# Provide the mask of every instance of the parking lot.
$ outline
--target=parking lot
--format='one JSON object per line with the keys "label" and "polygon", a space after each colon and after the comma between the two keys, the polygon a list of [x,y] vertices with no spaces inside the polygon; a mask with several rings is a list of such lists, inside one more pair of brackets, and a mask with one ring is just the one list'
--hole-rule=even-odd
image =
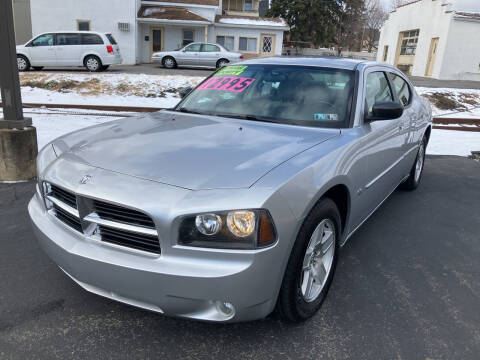
{"label": "parking lot", "polygon": [[478,359],[480,352],[480,163],[460,157],[428,157],[422,184],[416,192],[395,192],[350,240],[342,251],[333,285],[321,311],[311,320],[303,324],[289,325],[272,318],[254,322],[229,325],[209,324],[169,318],[121,304],[87,293],[74,283],[44,255],[36,243],[27,216],[26,205],[34,190],[34,183],[0,184],[0,359],[68,358],[83,359],[102,358],[217,359],[284,359]]}

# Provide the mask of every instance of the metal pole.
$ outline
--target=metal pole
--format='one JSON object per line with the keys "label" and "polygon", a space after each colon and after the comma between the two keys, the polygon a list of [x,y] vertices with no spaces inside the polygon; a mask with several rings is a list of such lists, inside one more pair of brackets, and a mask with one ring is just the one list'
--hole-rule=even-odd
{"label": "metal pole", "polygon": [[23,114],[20,88],[16,57],[16,50],[12,4],[12,0],[0,0],[0,17],[2,18],[0,22],[0,58],[0,82],[3,110],[3,119],[0,119],[0,128],[22,128],[31,125],[31,119],[24,119]]}

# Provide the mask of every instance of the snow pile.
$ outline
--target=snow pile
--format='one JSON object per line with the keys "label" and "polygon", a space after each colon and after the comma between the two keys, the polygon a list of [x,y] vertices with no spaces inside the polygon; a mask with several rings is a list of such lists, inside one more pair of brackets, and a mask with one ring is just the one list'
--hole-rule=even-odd
{"label": "snow pile", "polygon": [[436,88],[415,87],[418,94],[428,99],[432,105],[432,111],[434,116],[455,117],[462,117],[466,118],[471,117],[480,118],[480,90],[470,89],[437,88]]}
{"label": "snow pile", "polygon": [[165,12],[165,9],[163,8],[159,8],[153,7],[155,8],[146,8],[143,12],[143,16],[149,16]]}
{"label": "snow pile", "polygon": [[133,106],[156,107],[173,107],[180,99],[178,92],[182,87],[196,86],[204,77],[137,74],[87,73],[28,72],[20,75],[23,102],[28,103],[75,104]]}
{"label": "snow pile", "polygon": [[264,19],[258,19],[254,18],[250,19],[244,18],[221,18],[216,22],[221,23],[227,24],[250,25],[259,25],[263,26],[280,27],[284,27],[288,25],[282,20],[281,22],[272,20]]}

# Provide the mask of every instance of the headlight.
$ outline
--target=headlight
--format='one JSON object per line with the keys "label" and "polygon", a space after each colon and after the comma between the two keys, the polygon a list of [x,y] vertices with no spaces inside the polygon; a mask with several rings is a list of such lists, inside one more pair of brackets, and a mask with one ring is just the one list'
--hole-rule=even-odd
{"label": "headlight", "polygon": [[276,239],[275,229],[270,215],[267,210],[233,210],[211,213],[199,214],[195,216],[190,216],[183,219],[180,226],[178,243],[182,245],[211,248],[238,249],[254,249],[268,246],[274,243]]}

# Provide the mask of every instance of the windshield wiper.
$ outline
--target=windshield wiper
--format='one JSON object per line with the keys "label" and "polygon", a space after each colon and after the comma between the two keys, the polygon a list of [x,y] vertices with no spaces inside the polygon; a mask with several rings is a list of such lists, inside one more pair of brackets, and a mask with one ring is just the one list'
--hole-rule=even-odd
{"label": "windshield wiper", "polygon": [[206,114],[201,112],[189,110],[185,108],[181,108],[179,109],[174,109],[171,111],[176,111],[184,113],[197,114],[205,115],[209,115],[210,114]]}
{"label": "windshield wiper", "polygon": [[213,114],[211,115],[222,117],[232,118],[248,120],[264,122],[276,123],[275,122],[273,119],[263,117],[259,117],[254,115],[250,115],[232,114]]}

